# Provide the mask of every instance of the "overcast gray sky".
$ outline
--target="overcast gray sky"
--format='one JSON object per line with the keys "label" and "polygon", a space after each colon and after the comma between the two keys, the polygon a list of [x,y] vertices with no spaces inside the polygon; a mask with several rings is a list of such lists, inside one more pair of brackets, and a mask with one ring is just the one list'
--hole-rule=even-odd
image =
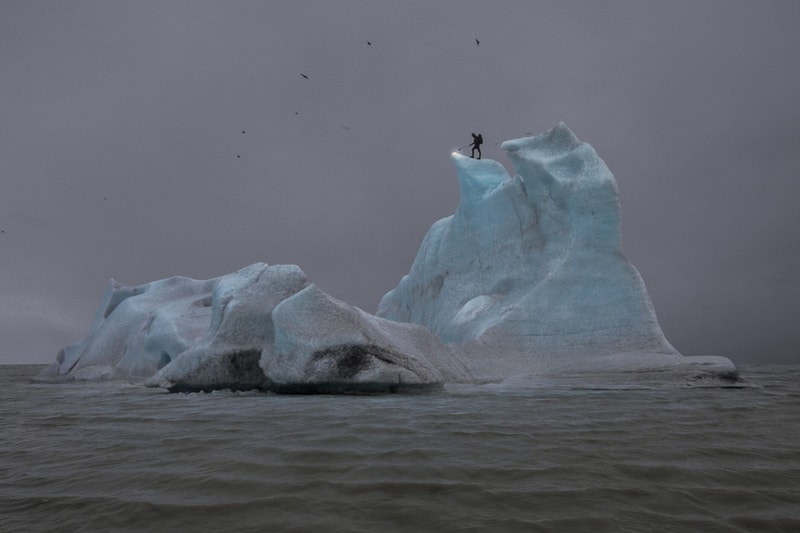
{"label": "overcast gray sky", "polygon": [[740,363],[800,362],[800,212],[798,198],[800,123],[800,1],[428,1],[70,1],[1,1],[0,8],[0,363],[51,363],[60,347],[84,336],[110,277],[130,286],[178,274],[205,280],[257,262],[297,264],[325,291],[371,312],[410,267],[423,236],[433,222],[452,213],[458,202],[457,177],[448,154],[480,130],[486,140],[484,156],[509,165],[497,142],[548,129],[561,120],[598,151],[618,180],[622,205],[624,251],[644,277],[666,336],[684,355],[720,354]]}

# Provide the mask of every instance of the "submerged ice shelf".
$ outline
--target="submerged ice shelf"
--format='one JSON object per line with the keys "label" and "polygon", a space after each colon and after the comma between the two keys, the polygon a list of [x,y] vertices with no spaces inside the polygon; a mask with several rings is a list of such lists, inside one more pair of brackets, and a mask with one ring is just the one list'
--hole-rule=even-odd
{"label": "submerged ice shelf", "polygon": [[455,214],[434,223],[425,237],[409,274],[381,300],[376,317],[329,296],[309,281],[298,266],[255,264],[229,275],[202,281],[176,277],[128,288],[111,281],[87,337],[63,349],[55,362],[40,375],[41,380],[136,378],[169,390],[257,389],[284,392],[391,392],[437,388],[444,384],[495,381],[531,375],[617,374],[657,376],[661,379],[718,377],[735,379],[735,366],[724,356],[687,357],[678,353],[664,337],[642,278],[621,251],[620,208],[615,178],[590,145],[581,141],[562,123],[540,135],[502,143],[517,173],[511,177],[498,162],[453,155],[460,186],[460,202]]}

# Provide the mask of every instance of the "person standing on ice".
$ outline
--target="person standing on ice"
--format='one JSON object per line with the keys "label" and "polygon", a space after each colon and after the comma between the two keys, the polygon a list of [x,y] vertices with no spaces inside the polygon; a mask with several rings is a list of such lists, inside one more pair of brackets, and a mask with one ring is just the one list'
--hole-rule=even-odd
{"label": "person standing on ice", "polygon": [[478,158],[476,159],[481,159],[481,152],[480,145],[484,142],[481,134],[472,133],[473,141],[471,145],[472,147],[472,152],[471,157],[474,158],[475,156],[476,149],[478,153]]}

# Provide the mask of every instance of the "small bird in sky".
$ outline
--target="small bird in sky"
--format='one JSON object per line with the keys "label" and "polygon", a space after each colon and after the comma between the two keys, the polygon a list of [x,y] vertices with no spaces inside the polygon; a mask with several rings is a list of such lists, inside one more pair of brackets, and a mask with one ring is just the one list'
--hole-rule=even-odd
{"label": "small bird in sky", "polygon": [[301,73],[300,75],[305,79],[311,79],[305,74]]}
{"label": "small bird in sky", "polygon": [[475,41],[477,46],[481,45],[480,44],[480,40],[476,38]]}
{"label": "small bird in sky", "polygon": [[370,47],[372,45],[371,41],[367,41],[367,43]]}
{"label": "small bird in sky", "polygon": [[244,129],[241,133],[244,134],[245,134],[245,133]]}

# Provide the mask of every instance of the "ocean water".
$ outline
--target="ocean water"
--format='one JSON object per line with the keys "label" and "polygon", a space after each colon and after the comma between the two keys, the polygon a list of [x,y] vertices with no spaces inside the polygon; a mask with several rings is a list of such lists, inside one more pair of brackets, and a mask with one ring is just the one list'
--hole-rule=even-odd
{"label": "ocean water", "polygon": [[29,382],[41,366],[0,366],[0,531],[416,531],[800,531],[800,366],[742,367],[745,386],[736,388],[616,385],[599,388],[572,383],[460,386],[429,394],[366,396],[289,396],[249,393],[171,394],[129,383],[39,384]]}

